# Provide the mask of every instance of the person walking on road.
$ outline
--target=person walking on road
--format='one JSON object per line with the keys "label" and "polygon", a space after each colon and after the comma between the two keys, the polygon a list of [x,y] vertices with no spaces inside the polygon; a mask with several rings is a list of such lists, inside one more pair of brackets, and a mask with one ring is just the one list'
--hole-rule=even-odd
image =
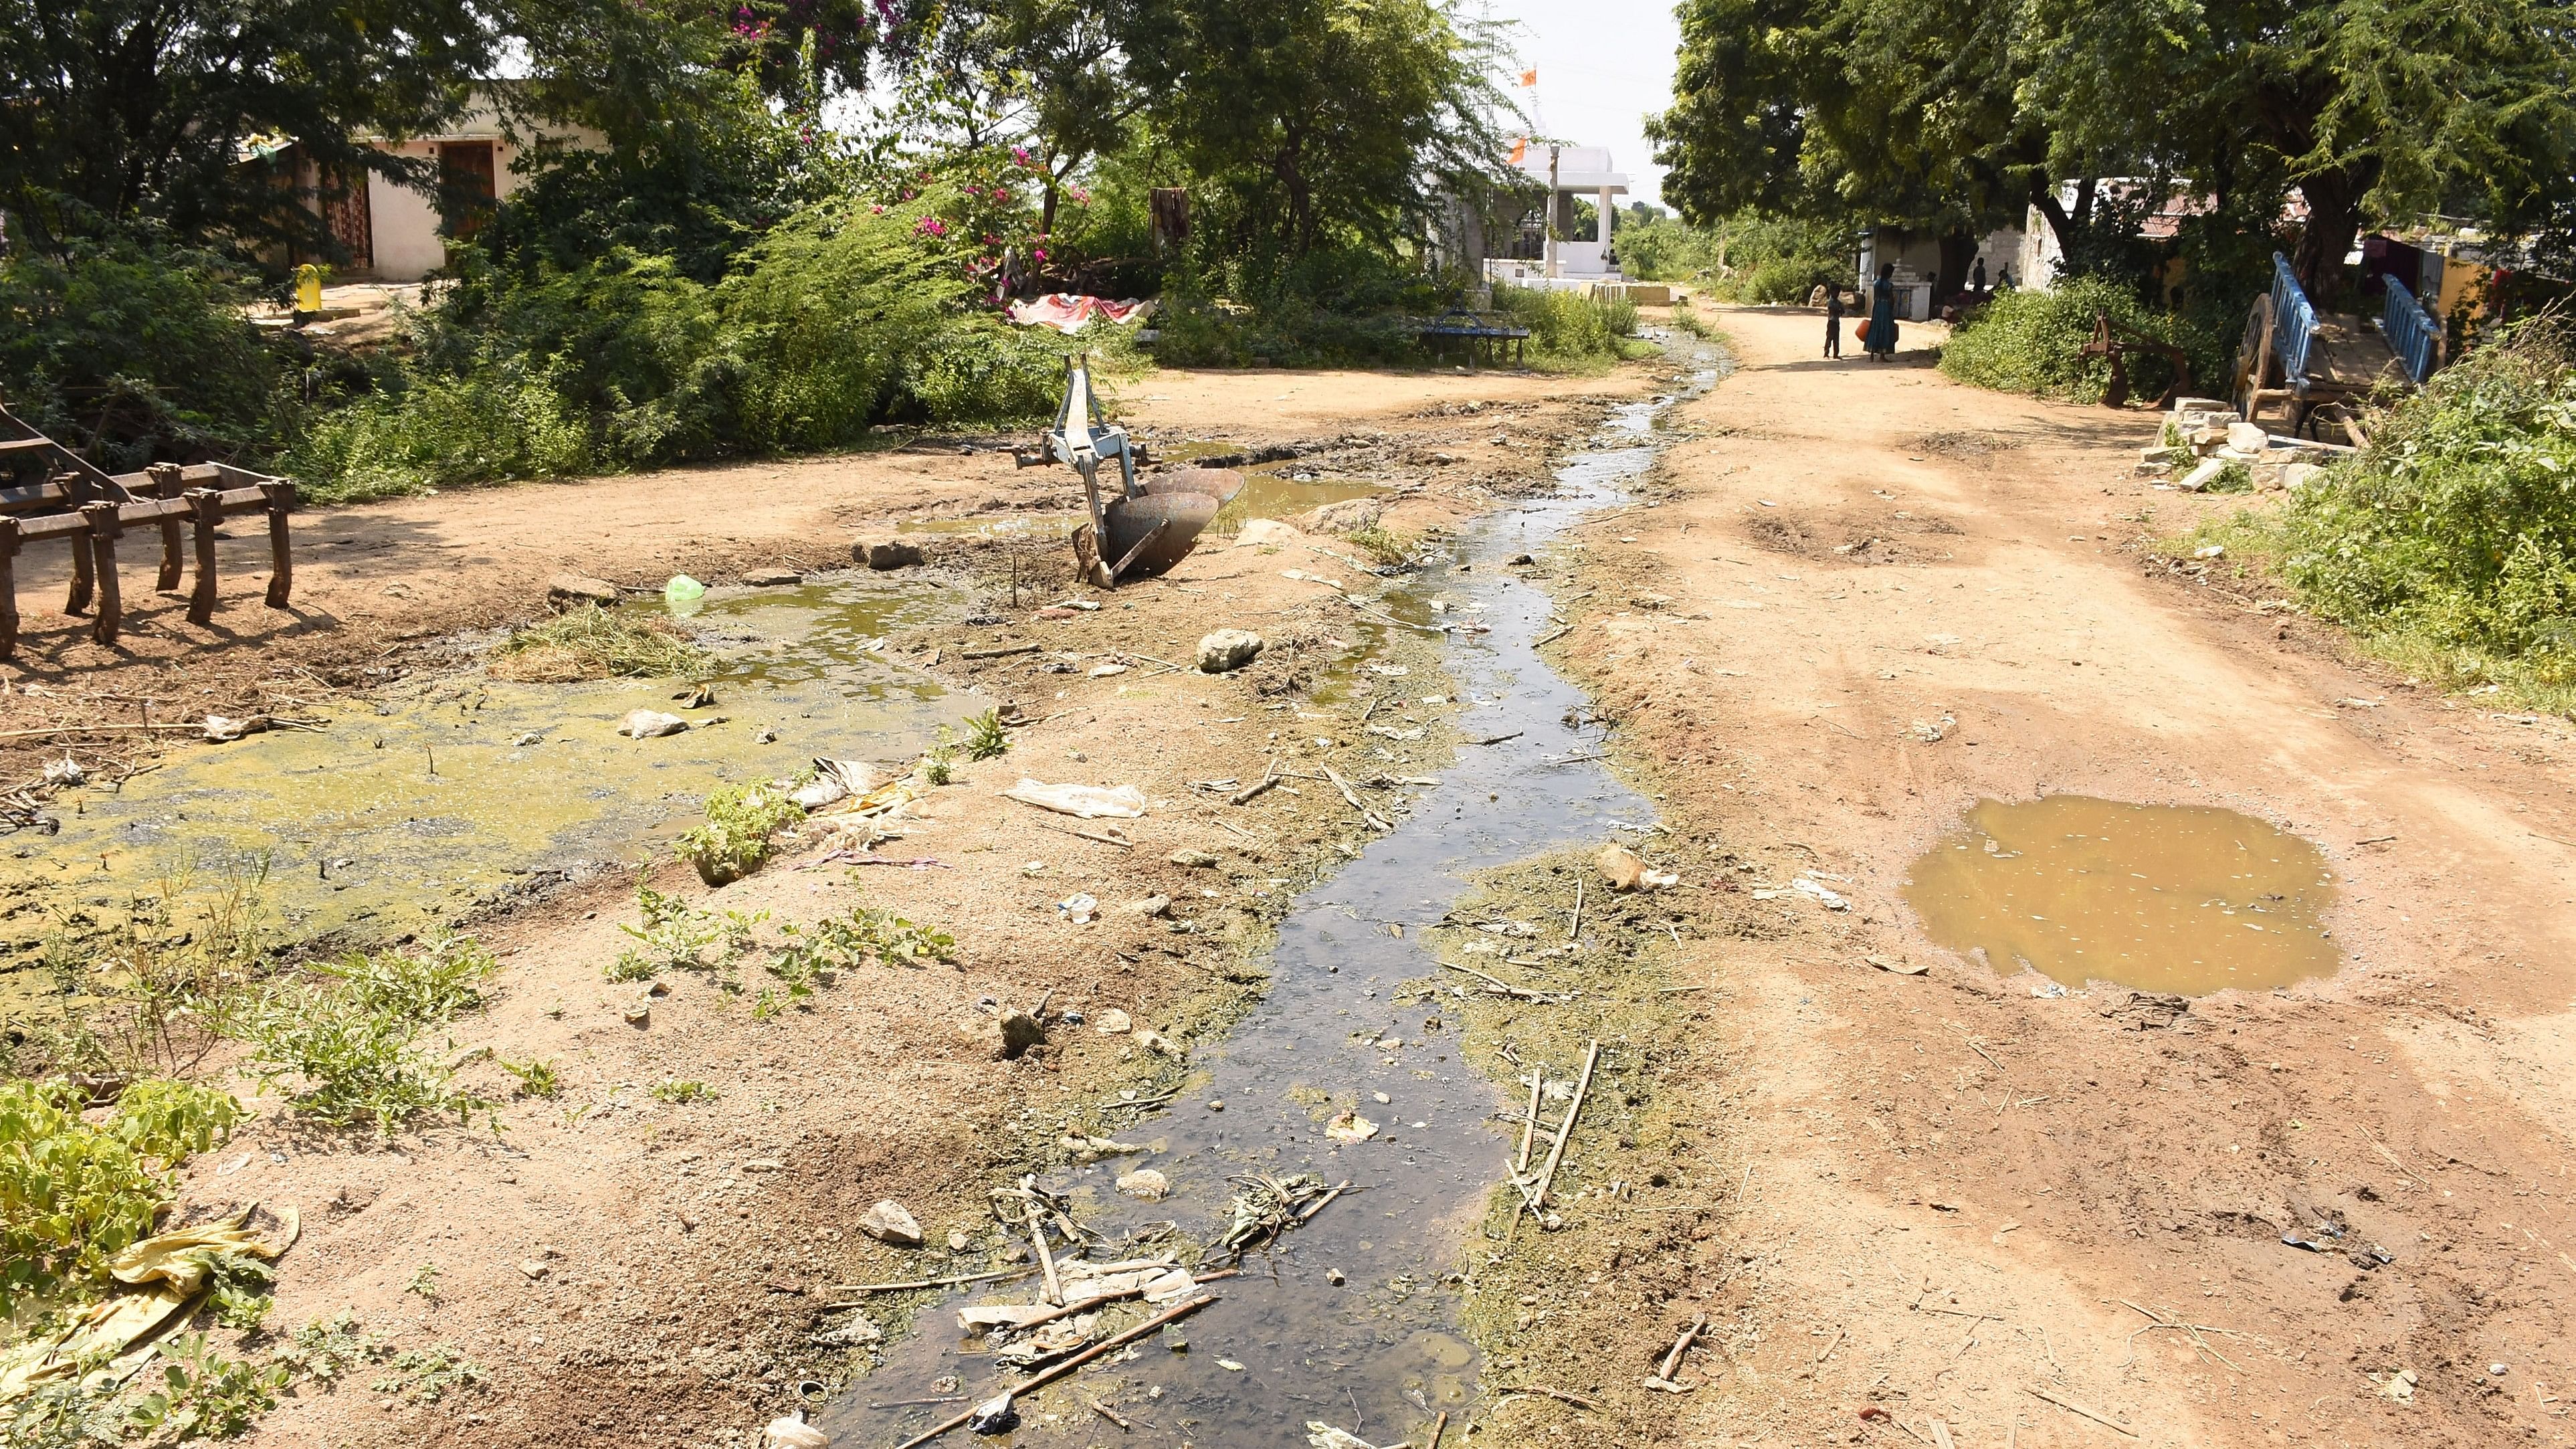
{"label": "person walking on road", "polygon": [[1873,286],[1869,321],[1863,339],[1866,352],[1878,361],[1891,361],[1897,344],[1898,331],[1895,315],[1894,263],[1883,263]]}
{"label": "person walking on road", "polygon": [[1846,314],[1841,289],[1837,283],[1828,282],[1824,288],[1826,295],[1825,303],[1827,322],[1823,354],[1825,358],[1839,360],[1842,356],[1840,339],[1842,322]]}

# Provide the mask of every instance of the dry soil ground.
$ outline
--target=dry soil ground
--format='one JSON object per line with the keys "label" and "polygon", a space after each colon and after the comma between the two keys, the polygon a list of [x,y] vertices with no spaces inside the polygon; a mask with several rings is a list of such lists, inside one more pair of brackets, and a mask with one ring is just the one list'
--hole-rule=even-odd
{"label": "dry soil ground", "polygon": [[[401,1134],[306,1130],[276,1110],[189,1168],[180,1207],[191,1218],[250,1198],[303,1208],[305,1232],[277,1279],[275,1330],[353,1315],[361,1331],[416,1358],[359,1369],[335,1390],[310,1380],[256,1432],[268,1444],[738,1444],[854,1351],[813,1342],[830,1286],[986,1267],[987,1190],[1052,1157],[1065,1123],[1111,1134],[1136,1118],[1100,1104],[1178,1085],[1173,1055],[1059,1020],[1043,1049],[998,1061],[994,1005],[1125,1011],[1186,1049],[1258,986],[1268,920],[1365,831],[1307,757],[1334,759],[1386,810],[1398,792],[1368,783],[1447,747],[1436,652],[1417,633],[1389,628],[1379,658],[1412,660],[1407,696],[1376,698],[1375,675],[1345,680],[1340,704],[1318,704],[1311,687],[1365,630],[1341,595],[1372,582],[1349,542],[1319,533],[1308,546],[1203,547],[1171,574],[1100,597],[1097,612],[1049,610],[1072,566],[1061,541],[927,536],[934,568],[979,583],[992,617],[897,639],[908,663],[1026,710],[1010,750],[908,810],[886,851],[936,868],[841,870],[812,838],[720,896],[668,865],[655,883],[709,906],[806,924],[864,902],[956,935],[954,963],[846,972],[806,1006],[765,1017],[702,975],[666,973],[667,996],[605,979],[636,910],[624,882],[598,882],[482,920],[477,931],[505,962],[488,1006],[456,1026],[464,1082],[498,1100],[500,1121]],[[679,569],[716,582],[756,565],[848,566],[852,539],[885,539],[897,520],[1071,506],[1067,474],[952,441],[847,458],[463,493],[302,514],[295,610],[262,610],[253,539],[210,631],[148,594],[115,651],[48,614],[61,578],[22,569],[32,638],[7,677],[6,723],[17,730],[296,708],[409,670],[458,668],[457,632],[541,615],[549,576],[568,570],[651,589]],[[1387,523],[1418,535],[1545,482],[1548,460],[1610,400],[1654,385],[1642,365],[1589,381],[1506,375],[1152,374],[1128,388],[1129,420],[1156,440],[1298,445],[1300,469],[1370,479],[1398,494]],[[994,795],[1021,776],[1143,789],[1150,814],[1120,824],[1133,848]],[[15,742],[14,779],[69,750],[103,778],[143,750],[130,736],[74,732]],[[1270,644],[1252,668],[1217,678],[1167,666],[1220,624],[1257,628]],[[879,1197],[905,1201],[931,1231],[932,1250],[902,1253],[857,1235],[856,1218]],[[556,1065],[556,1096],[519,1096],[494,1059]],[[1226,799],[1275,760],[1294,778],[1239,807]],[[447,1361],[482,1369],[483,1383],[438,1391]],[[1053,904],[1087,891],[1102,913],[1086,925]],[[1005,558],[1016,552],[1030,592],[1012,608]],[[979,1230],[970,1259],[945,1250],[953,1226]],[[1173,902],[1161,919],[1130,908],[1157,893]]]}
{"label": "dry soil ground", "polygon": [[[1699,435],[1667,455],[1661,505],[1591,527],[1576,629],[1553,649],[1591,690],[1680,842],[1714,838],[1775,884],[1806,868],[1849,879],[1850,913],[1716,889],[1697,913],[1717,939],[1667,958],[1703,1021],[1680,1112],[1726,1145],[1695,1191],[1645,1194],[1642,1220],[1592,1212],[1548,1334],[1567,1363],[1620,1354],[1595,1380],[1623,1389],[1695,1313],[1713,1316],[1721,1351],[1709,1387],[1682,1399],[1646,1394],[1620,1434],[1572,1425],[1572,1436],[1693,1443],[1936,1442],[1965,1445],[2561,1443],[2576,1373],[2565,1134],[2576,1072],[2570,1053],[2570,728],[2442,696],[2347,656],[2330,632],[2273,609],[2255,582],[2162,563],[2146,544],[2248,500],[2181,496],[2127,476],[2153,419],[1989,395],[1952,384],[1911,348],[1893,365],[1819,360],[1813,314],[1743,309],[1723,314],[1743,367],[1682,417]],[[2346,955],[2338,974],[2282,991],[2207,995],[2176,1016],[2108,990],[2051,999],[1936,947],[1898,896],[1912,862],[1981,798],[2047,794],[2234,807],[2316,841],[2341,883],[2327,922]],[[2383,1267],[2283,1245],[2320,1211],[2394,1258]],[[1870,956],[1930,963],[1921,977],[1874,970]],[[1958,724],[1935,743],[1910,728],[1948,714]],[[1673,847],[1690,885],[1721,876]]]}

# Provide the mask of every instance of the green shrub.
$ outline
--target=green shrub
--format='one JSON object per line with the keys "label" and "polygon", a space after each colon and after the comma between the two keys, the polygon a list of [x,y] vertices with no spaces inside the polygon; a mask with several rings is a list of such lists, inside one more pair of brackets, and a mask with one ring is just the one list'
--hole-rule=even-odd
{"label": "green shrub", "polygon": [[[2099,403],[2107,390],[2110,372],[2108,359],[2083,355],[2082,349],[2093,337],[2098,313],[2131,330],[2182,348],[2198,384],[2213,384],[2224,375],[2228,342],[2194,315],[2147,308],[2130,288],[2097,276],[2065,279],[2052,291],[2009,290],[2000,292],[1944,344],[1940,366],[1944,374],[1973,385],[2082,403]],[[2172,380],[2169,364],[2149,354],[2131,351],[2126,358],[2131,394],[2152,399]]]}
{"label": "green shrub", "polygon": [[2436,373],[2421,393],[2394,406],[2374,433],[2371,446],[2288,499],[2279,512],[2251,525],[2248,542],[2269,553],[2306,608],[2351,628],[2374,649],[2456,684],[2501,683],[2561,710],[2576,699],[2576,371],[2563,329],[2533,322]]}
{"label": "green shrub", "polygon": [[723,886],[756,871],[771,855],[773,834],[805,820],[805,811],[773,785],[755,785],[712,793],[706,803],[704,824],[684,834],[674,846],[679,858],[692,864],[708,886]]}
{"label": "green shrub", "polygon": [[1631,355],[1624,342],[1633,337],[1639,316],[1636,304],[1623,298],[1595,298],[1570,290],[1520,287],[1498,282],[1493,289],[1494,311],[1531,331],[1527,351],[1537,360],[1559,364],[1597,364]]}
{"label": "green shrub", "polygon": [[242,1010],[233,1030],[246,1046],[245,1068],[267,1089],[290,1082],[289,1109],[315,1120],[343,1126],[370,1120],[385,1134],[418,1115],[451,1113],[461,1118],[485,1103],[452,1083],[452,1072],[423,1041],[428,1031],[481,1004],[480,984],[497,971],[497,962],[471,938],[447,937],[412,950],[355,955],[319,968],[317,977],[274,984]]}
{"label": "green shrub", "polygon": [[41,430],[91,449],[92,459],[115,472],[160,459],[232,454],[273,441],[280,361],[242,313],[251,290],[239,273],[212,255],[122,237],[75,243],[62,258],[23,250],[0,257],[0,391],[15,414]]}
{"label": "green shrub", "polygon": [[67,1283],[89,1286],[103,1281],[105,1262],[151,1232],[156,1212],[175,1190],[175,1165],[224,1140],[244,1115],[234,1098],[212,1089],[178,1081],[143,1081],[129,1086],[104,1124],[93,1125],[82,1119],[88,1093],[65,1082],[15,1079],[0,1083],[0,1310],[13,1311],[25,1298]]}
{"label": "green shrub", "polygon": [[967,732],[962,748],[967,759],[975,761],[996,758],[1007,752],[1009,745],[1008,737],[998,715],[998,709],[988,709],[966,720]]}
{"label": "green shrub", "polygon": [[150,1433],[168,1432],[171,1442],[183,1443],[196,1438],[231,1438],[246,1432],[258,1415],[274,1408],[290,1377],[286,1364],[255,1365],[245,1360],[225,1359],[209,1345],[205,1333],[192,1333],[165,1341],[154,1347],[164,1373],[161,1389],[143,1396],[129,1415],[133,1425]]}

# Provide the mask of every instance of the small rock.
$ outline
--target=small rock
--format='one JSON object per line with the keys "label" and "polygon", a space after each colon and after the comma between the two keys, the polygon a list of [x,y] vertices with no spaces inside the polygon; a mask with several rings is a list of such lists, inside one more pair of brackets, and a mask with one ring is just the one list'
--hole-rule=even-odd
{"label": "small rock", "polygon": [[1168,1194],[1170,1187],[1166,1174],[1150,1168],[1141,1168],[1116,1178],[1116,1187],[1120,1193],[1146,1201],[1158,1201]]}
{"label": "small rock", "polygon": [[1046,1042],[1044,1025],[1033,1015],[1023,1010],[1014,1009],[1003,1012],[999,1017],[1000,1055],[1003,1059],[1017,1059],[1031,1049]]}
{"label": "small rock", "polygon": [[2270,446],[2270,437],[2267,430],[2259,424],[2239,421],[2228,425],[2226,431],[2228,446],[2238,452],[2258,456]]}
{"label": "small rock", "polygon": [[2205,459],[2175,485],[2185,491],[2200,492],[2218,480],[2225,472],[2228,463],[2222,459]]}
{"label": "small rock", "polygon": [[1108,1008],[1101,1012],[1095,1024],[1097,1031],[1109,1035],[1126,1035],[1132,1028],[1132,1022],[1128,1013],[1118,1008]]}
{"label": "small rock", "polygon": [[1537,563],[1532,554],[1524,552],[1515,555],[1506,562],[1511,566],[1531,566]]}
{"label": "small rock", "polygon": [[805,1422],[801,1408],[793,1414],[779,1417],[767,1424],[762,1437],[762,1449],[830,1449],[831,1440],[827,1434]]}
{"label": "small rock", "polygon": [[880,1241],[901,1247],[919,1247],[923,1241],[922,1231],[916,1219],[901,1205],[890,1200],[881,1200],[869,1209],[858,1221],[859,1230]]}
{"label": "small rock", "polygon": [[1212,1098],[1205,1101],[1205,1107],[1208,1111],[1221,1113],[1225,1108],[1225,1103],[1222,1099]]}
{"label": "small rock", "polygon": [[1247,630],[1227,628],[1215,631],[1203,637],[1198,646],[1196,661],[1201,672],[1215,674],[1228,673],[1251,663],[1266,646],[1260,635]]}
{"label": "small rock", "polygon": [[743,580],[747,585],[758,587],[792,586],[803,582],[803,573],[790,568],[771,566],[753,569],[745,573]]}
{"label": "small rock", "polygon": [[711,708],[718,703],[717,695],[709,684],[698,683],[671,696],[685,708],[696,709]]}
{"label": "small rock", "polygon": [[625,1007],[621,1013],[623,1020],[630,1026],[642,1027],[650,1025],[651,1009],[648,1002],[636,1002]]}
{"label": "small rock", "polygon": [[61,760],[47,764],[43,771],[43,778],[47,784],[65,787],[81,786],[86,780],[86,770],[68,754]]}
{"label": "small rock", "polygon": [[521,1260],[517,1267],[531,1281],[541,1280],[549,1276],[551,1271],[550,1265],[539,1259]]}
{"label": "small rock", "polygon": [[2279,471],[2280,481],[2283,488],[2294,492],[2323,480],[2328,470],[2314,463],[2294,462],[2281,467]]}
{"label": "small rock", "polygon": [[947,1236],[948,1247],[953,1252],[964,1252],[970,1248],[972,1241],[971,1236],[961,1229],[951,1229]]}
{"label": "small rock", "polygon": [[768,744],[775,743],[779,737],[775,730],[765,726],[755,730],[752,739],[755,744]]}
{"label": "small rock", "polygon": [[1220,864],[1220,857],[1207,851],[1186,848],[1173,852],[1167,859],[1173,864],[1191,868],[1211,868]]}
{"label": "small rock", "polygon": [[1234,546],[1238,548],[1252,546],[1271,546],[1292,547],[1304,543],[1307,536],[1300,530],[1286,523],[1273,519],[1254,519],[1245,523],[1237,534]]}
{"label": "small rock", "polygon": [[1596,856],[1595,865],[1614,890],[1624,892],[1636,890],[1642,884],[1645,870],[1642,860],[1624,845],[1614,843],[1606,847]]}
{"label": "small rock", "polygon": [[879,542],[860,541],[852,545],[852,559],[876,571],[888,571],[921,564],[924,558],[918,545],[898,539]]}
{"label": "small rock", "polygon": [[1325,1128],[1326,1135],[1347,1143],[1357,1143],[1374,1137],[1379,1130],[1376,1124],[1359,1116],[1352,1110],[1345,1110],[1330,1121]]}
{"label": "small rock", "polygon": [[529,747],[542,743],[544,737],[542,732],[530,731],[522,734],[514,740],[514,746],[521,748]]}
{"label": "small rock", "polygon": [[747,1173],[759,1173],[783,1171],[784,1163],[778,1159],[757,1158],[748,1160],[743,1165],[742,1170]]}
{"label": "small rock", "polygon": [[1345,1276],[1339,1269],[1328,1269],[1325,1276],[1328,1283],[1333,1286],[1343,1286],[1347,1280]]}
{"label": "small rock", "polygon": [[1168,915],[1171,903],[1169,896],[1159,893],[1131,903],[1129,909],[1135,914],[1148,918],[1158,918]]}
{"label": "small rock", "polygon": [[676,716],[649,709],[639,708],[629,713],[621,722],[617,730],[620,735],[639,740],[666,736],[685,731],[689,726],[687,721]]}
{"label": "small rock", "polygon": [[548,581],[547,596],[549,605],[559,611],[579,604],[589,604],[604,608],[616,606],[620,601],[620,591],[614,583],[594,577],[565,573],[556,575]]}
{"label": "small rock", "polygon": [[1132,1033],[1133,1040],[1139,1045],[1155,1053],[1177,1058],[1184,1055],[1183,1049],[1162,1033],[1149,1028],[1140,1028]]}
{"label": "small rock", "polygon": [[1308,531],[1342,535],[1347,535],[1378,524],[1383,516],[1385,504],[1375,497],[1358,497],[1322,505],[1300,516],[1298,525]]}

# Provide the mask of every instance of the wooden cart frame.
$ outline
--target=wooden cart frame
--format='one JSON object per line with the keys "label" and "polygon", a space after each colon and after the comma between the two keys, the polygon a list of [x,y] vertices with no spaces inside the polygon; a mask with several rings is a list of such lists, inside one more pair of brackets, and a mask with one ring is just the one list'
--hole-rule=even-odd
{"label": "wooden cart frame", "polygon": [[97,606],[90,633],[103,646],[117,642],[124,608],[116,558],[118,545],[127,530],[157,526],[162,547],[156,592],[180,591],[190,532],[197,571],[187,616],[197,624],[210,623],[218,599],[217,530],[224,517],[255,513],[267,516],[273,566],[264,602],[276,610],[288,607],[292,585],[288,516],[296,502],[296,487],[289,481],[223,464],[156,464],[139,472],[110,476],[0,408],[0,659],[13,658],[22,623],[16,604],[15,560],[28,545],[65,540],[71,549],[72,573],[64,613],[77,617]]}

